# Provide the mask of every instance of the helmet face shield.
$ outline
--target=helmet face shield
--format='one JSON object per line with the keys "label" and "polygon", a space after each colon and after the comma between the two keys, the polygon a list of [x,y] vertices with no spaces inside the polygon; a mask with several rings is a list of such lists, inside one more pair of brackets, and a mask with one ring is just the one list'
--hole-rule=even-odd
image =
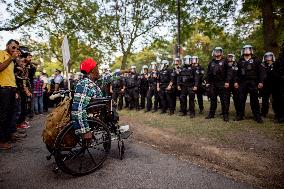
{"label": "helmet face shield", "polygon": [[253,53],[253,47],[250,45],[246,45],[242,48],[241,55],[252,55]]}
{"label": "helmet face shield", "polygon": [[223,52],[223,51],[219,49],[215,49],[213,52],[213,56],[217,57],[215,56],[221,56]]}
{"label": "helmet face shield", "polygon": [[174,65],[176,66],[180,66],[180,59],[178,58],[177,57],[174,61]]}
{"label": "helmet face shield", "polygon": [[184,57],[184,64],[186,65],[190,65],[191,63],[191,56],[188,55]]}
{"label": "helmet face shield", "polygon": [[243,53],[244,55],[248,55],[252,54],[252,48],[251,47],[247,47],[243,49]]}
{"label": "helmet face shield", "polygon": [[163,70],[166,66],[166,64],[161,63],[159,67],[159,70]]}
{"label": "helmet face shield", "polygon": [[157,68],[157,64],[151,64],[151,67],[149,67],[153,70],[156,70]]}
{"label": "helmet face shield", "polygon": [[272,52],[268,52],[264,54],[266,55],[263,56],[263,62],[265,62],[270,61],[275,62],[275,57],[273,53]]}
{"label": "helmet face shield", "polygon": [[265,57],[265,61],[272,61],[273,60],[273,56],[271,55],[266,55]]}
{"label": "helmet face shield", "polygon": [[191,59],[191,63],[194,64],[198,64],[198,57],[192,57]]}
{"label": "helmet face shield", "polygon": [[219,57],[223,55],[223,49],[220,47],[215,47],[212,52],[212,57]]}
{"label": "helmet face shield", "polygon": [[169,61],[168,60],[164,60],[160,63],[159,70],[161,70],[166,69],[169,65]]}
{"label": "helmet face shield", "polygon": [[116,76],[120,76],[121,74],[120,69],[116,69],[114,72],[115,77]]}
{"label": "helmet face shield", "polygon": [[131,66],[131,71],[132,73],[136,73],[136,66]]}
{"label": "helmet face shield", "polygon": [[227,60],[230,62],[235,62],[235,55],[231,54],[228,54],[227,56]]}

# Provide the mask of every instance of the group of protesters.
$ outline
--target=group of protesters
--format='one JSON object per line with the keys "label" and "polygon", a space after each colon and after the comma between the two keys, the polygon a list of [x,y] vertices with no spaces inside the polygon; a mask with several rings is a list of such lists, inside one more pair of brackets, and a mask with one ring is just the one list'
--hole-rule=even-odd
{"label": "group of protesters", "polygon": [[48,107],[56,105],[54,103],[48,100],[49,95],[60,88],[63,84],[63,77],[60,70],[56,69],[53,75],[50,77],[43,71],[38,71],[39,64],[33,62],[32,60],[33,56],[27,47],[21,46],[18,41],[12,39],[7,42],[5,50],[0,51],[0,126],[0,149],[3,150],[10,149],[13,143],[20,140],[22,138],[27,136],[26,129],[30,127],[29,119],[30,121],[35,116],[41,116],[43,113],[48,111]]}

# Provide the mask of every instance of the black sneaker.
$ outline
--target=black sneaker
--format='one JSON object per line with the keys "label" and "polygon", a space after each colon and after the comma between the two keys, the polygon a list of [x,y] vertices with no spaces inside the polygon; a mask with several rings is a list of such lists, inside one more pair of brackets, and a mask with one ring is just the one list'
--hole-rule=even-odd
{"label": "black sneaker", "polygon": [[165,114],[167,112],[165,111],[161,111],[160,114]]}

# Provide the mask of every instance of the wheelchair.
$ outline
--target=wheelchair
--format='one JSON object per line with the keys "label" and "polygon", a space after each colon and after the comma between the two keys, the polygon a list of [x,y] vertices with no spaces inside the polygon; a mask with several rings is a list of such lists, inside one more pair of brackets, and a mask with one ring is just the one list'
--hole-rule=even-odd
{"label": "wheelchair", "polygon": [[[59,169],[68,174],[75,176],[80,176],[89,174],[99,169],[107,158],[110,152],[112,141],[116,140],[119,153],[119,158],[123,160],[125,152],[124,140],[128,138],[133,133],[129,131],[129,126],[121,126],[118,124],[119,118],[114,101],[109,96],[104,98],[94,98],[87,107],[88,118],[88,122],[92,135],[92,139],[87,141],[80,136],[76,135],[71,121],[59,132],[54,143],[53,147],[47,145],[47,148],[51,154],[47,158],[49,161],[53,155],[57,166],[53,171],[57,173]],[[68,92],[61,92],[62,96]]]}

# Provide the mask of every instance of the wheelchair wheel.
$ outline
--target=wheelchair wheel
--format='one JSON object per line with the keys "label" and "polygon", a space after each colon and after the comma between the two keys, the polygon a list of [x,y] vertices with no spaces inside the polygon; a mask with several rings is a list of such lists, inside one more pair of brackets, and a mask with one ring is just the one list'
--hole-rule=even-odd
{"label": "wheelchair wheel", "polygon": [[89,125],[91,129],[93,136],[92,140],[87,142],[80,137],[75,135],[75,131],[71,124],[65,127],[59,134],[56,140],[55,145],[55,160],[59,168],[63,171],[69,174],[76,176],[86,175],[95,171],[101,166],[106,159],[109,153],[111,146],[111,136],[109,130],[106,125],[99,120],[93,119],[95,120],[88,120]]}
{"label": "wheelchair wheel", "polygon": [[53,147],[49,146],[51,145],[46,144],[46,146],[47,150],[51,153],[53,153],[54,150]]}

